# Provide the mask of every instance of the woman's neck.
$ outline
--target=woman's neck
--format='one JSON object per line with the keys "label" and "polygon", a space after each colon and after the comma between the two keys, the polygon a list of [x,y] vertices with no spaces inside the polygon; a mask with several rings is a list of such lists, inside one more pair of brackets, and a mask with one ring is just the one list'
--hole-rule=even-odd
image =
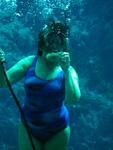
{"label": "woman's neck", "polygon": [[56,69],[58,66],[48,61],[43,57],[38,57],[37,67],[42,68],[44,68],[42,69],[46,72],[50,72]]}

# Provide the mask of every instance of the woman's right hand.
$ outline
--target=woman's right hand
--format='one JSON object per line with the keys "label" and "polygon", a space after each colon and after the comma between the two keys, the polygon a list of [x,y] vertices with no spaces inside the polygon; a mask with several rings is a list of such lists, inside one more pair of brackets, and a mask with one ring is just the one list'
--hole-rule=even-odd
{"label": "woman's right hand", "polygon": [[4,51],[0,48],[0,63],[4,62],[5,60],[5,55]]}

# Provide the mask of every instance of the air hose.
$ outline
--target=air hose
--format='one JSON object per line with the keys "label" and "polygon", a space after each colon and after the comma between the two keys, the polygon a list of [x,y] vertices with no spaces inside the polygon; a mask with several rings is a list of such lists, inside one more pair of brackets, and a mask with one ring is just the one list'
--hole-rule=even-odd
{"label": "air hose", "polygon": [[23,118],[23,122],[26,128],[30,142],[31,142],[32,150],[36,150],[35,146],[33,142],[32,136],[31,135],[31,131],[27,123],[27,121],[24,113],[19,102],[19,101],[16,96],[12,88],[7,76],[5,66],[6,61],[2,61],[1,63],[2,69],[3,67],[3,71],[6,81],[6,82],[8,86],[9,90],[11,93],[18,108],[20,113],[21,113],[21,114]]}

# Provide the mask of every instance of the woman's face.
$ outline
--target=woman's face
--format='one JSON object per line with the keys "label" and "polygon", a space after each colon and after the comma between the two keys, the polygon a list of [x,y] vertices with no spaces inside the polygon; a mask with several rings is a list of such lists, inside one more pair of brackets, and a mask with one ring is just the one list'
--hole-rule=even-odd
{"label": "woman's face", "polygon": [[64,37],[62,37],[58,35],[52,33],[48,34],[48,35],[46,39],[47,52],[50,53],[55,52],[59,52],[63,51],[64,47],[64,43],[65,41]]}

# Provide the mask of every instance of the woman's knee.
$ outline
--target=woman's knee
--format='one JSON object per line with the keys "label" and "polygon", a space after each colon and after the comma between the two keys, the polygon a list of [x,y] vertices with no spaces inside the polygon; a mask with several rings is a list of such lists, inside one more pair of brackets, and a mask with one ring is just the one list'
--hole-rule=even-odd
{"label": "woman's knee", "polygon": [[[24,123],[20,123],[19,125],[18,140],[19,150],[31,150],[32,148],[32,146],[30,140],[28,136],[28,134],[24,125],[22,124]],[[33,142],[37,150],[41,150],[41,145],[39,141],[33,137],[32,136]]]}

